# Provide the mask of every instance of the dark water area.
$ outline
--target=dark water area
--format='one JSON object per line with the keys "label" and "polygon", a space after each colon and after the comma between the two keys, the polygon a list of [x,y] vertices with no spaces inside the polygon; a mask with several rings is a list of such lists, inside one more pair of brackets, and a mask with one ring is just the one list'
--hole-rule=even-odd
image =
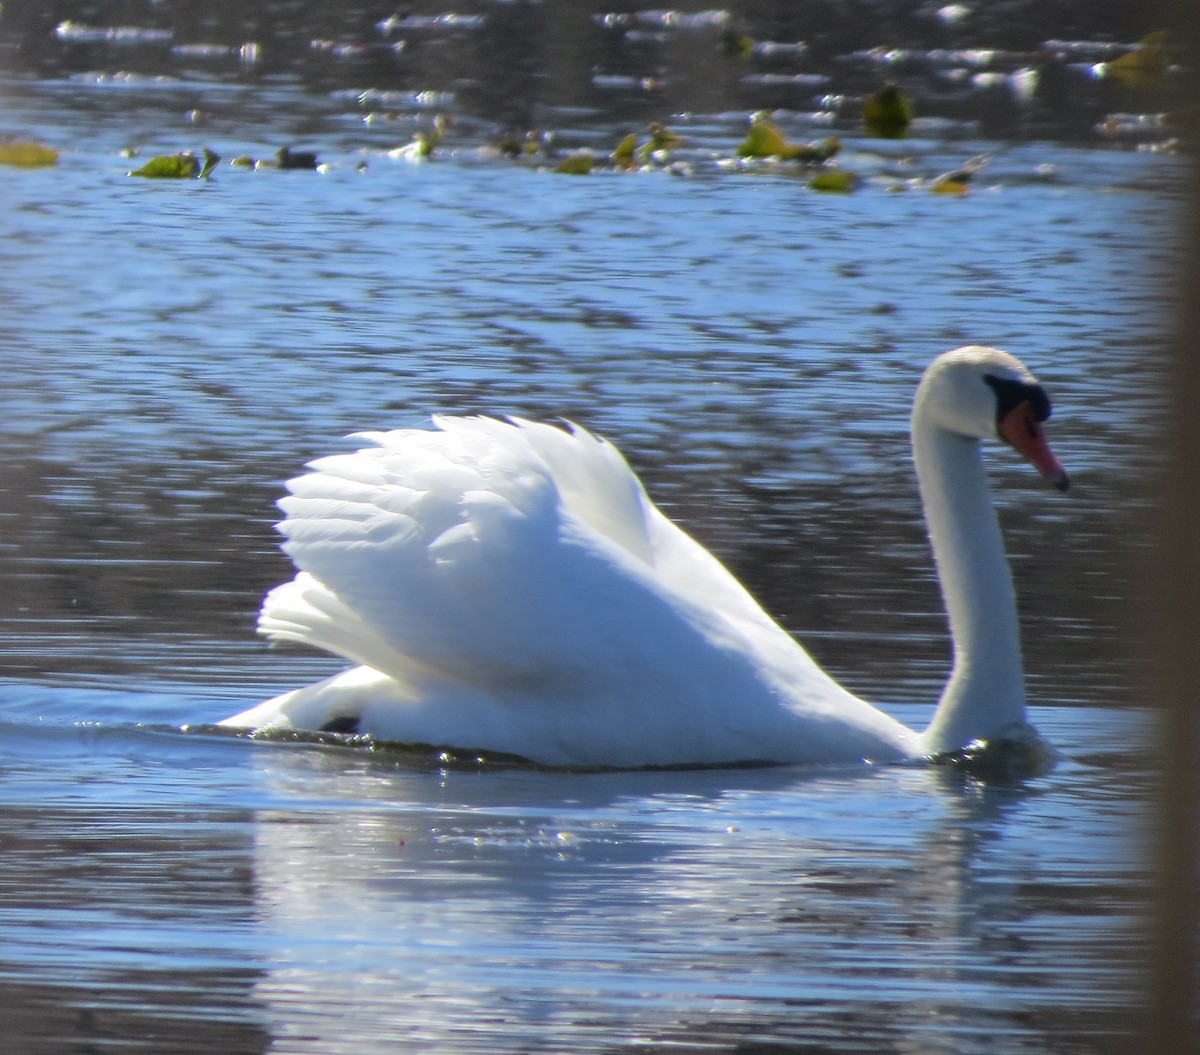
{"label": "dark water area", "polygon": [[[634,3],[195,4],[5,3],[0,11],[0,135],[41,140],[61,152],[55,167],[0,171],[0,936],[0,1035],[11,1052],[861,1052],[1104,1053],[1136,1049],[1154,783],[1153,710],[1141,634],[1163,364],[1183,253],[1177,241],[1188,176],[1168,113],[1189,103],[1176,53],[1149,83],[1127,83],[1105,67],[1161,26],[1130,4],[696,3],[669,9]],[[665,511],[708,545],[844,683],[918,728],[927,720],[948,663],[948,645],[907,448],[908,413],[919,372],[938,351],[976,341],[1008,348],[1032,366],[1056,402],[1049,433],[1074,485],[1060,496],[999,449],[987,455],[1019,596],[1032,717],[1060,757],[1051,770],[1004,781],[930,767],[578,774],[315,743],[265,743],[211,734],[206,723],[341,669],[337,658],[267,647],[252,632],[261,595],[293,573],[271,530],[283,481],[357,429],[418,426],[434,411],[569,418],[617,441]],[[767,109],[791,142],[842,139],[835,165],[860,177],[854,194],[818,194],[800,165],[738,159],[750,112]],[[893,79],[917,106],[909,138],[881,141],[861,128],[862,97]],[[208,180],[140,180],[127,174],[151,156],[206,147],[223,158]],[[661,121],[684,139],[634,172],[609,163],[617,141]],[[271,160],[283,145],[318,153],[320,171],[238,168],[237,156]],[[984,158],[965,195],[931,193],[935,179]],[[580,149],[597,161],[586,178],[552,171]],[[412,146],[441,119],[447,132],[429,157]]]}
{"label": "dark water area", "polygon": [[[1113,115],[1149,115],[1186,105],[1184,78],[1168,65],[1166,76],[1136,88],[1099,68],[1126,53],[1145,35],[1172,27],[1155,23],[1152,9],[1115,3],[1038,3],[1020,0],[973,6],[875,0],[851,4],[748,2],[726,8],[693,2],[674,8],[568,0],[553,3],[473,1],[445,9],[430,5],[287,3],[210,3],[34,4],[6,3],[0,33],[0,55],[9,74],[56,97],[66,92],[102,135],[112,119],[132,145],[201,123],[195,134],[216,140],[234,130],[281,133],[320,145],[375,146],[390,138],[403,142],[436,111],[450,114],[461,142],[545,129],[576,145],[636,129],[636,123],[669,118],[693,123],[688,134],[699,144],[721,122],[761,109],[811,116],[817,128],[845,135],[858,129],[862,97],[892,79],[917,102],[918,126],[941,135],[1095,141],[1097,126]],[[1162,137],[1160,126],[1117,121],[1107,134],[1123,141]]]}

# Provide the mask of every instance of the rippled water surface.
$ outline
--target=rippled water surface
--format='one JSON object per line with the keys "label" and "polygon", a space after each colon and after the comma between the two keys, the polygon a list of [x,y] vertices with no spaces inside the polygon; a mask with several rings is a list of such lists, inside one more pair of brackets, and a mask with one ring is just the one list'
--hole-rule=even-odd
{"label": "rippled water surface", "polygon": [[[1106,114],[1166,109],[1172,98],[1097,83],[1081,69],[1155,27],[1052,20],[1053,5],[1013,5],[1004,26],[917,13],[850,26],[763,10],[504,3],[412,9],[407,26],[381,26],[391,9],[161,4],[55,15],[7,2],[0,16],[2,130],[61,150],[52,169],[1,169],[0,458],[0,1029],[12,1051],[313,1052],[1108,1052],[1128,1036],[1142,958],[1153,709],[1135,661],[1147,490],[1184,176],[1180,159],[1101,130]],[[574,775],[333,745],[261,743],[205,734],[204,724],[339,668],[337,659],[266,648],[252,633],[262,592],[291,575],[270,530],[281,482],[353,429],[417,425],[435,410],[571,418],[617,440],[665,509],[717,552],[848,685],[918,726],[931,713],[948,650],[906,447],[909,399],[926,361],[968,341],[1007,346],[1035,369],[1057,403],[1050,433],[1074,486],[1059,496],[999,450],[989,459],[1020,598],[1033,717],[1061,757],[1050,772],[1004,781],[921,767]],[[841,135],[840,165],[862,176],[855,194],[820,195],[794,166],[736,162],[749,111],[763,106],[796,141]],[[900,144],[863,136],[853,100],[889,74],[918,96],[918,125]],[[604,164],[621,135],[666,120],[687,142],[644,172]],[[126,174],[149,155],[205,146],[224,157],[209,181],[141,181]],[[319,151],[324,171],[239,170],[227,162],[287,145]],[[493,144],[532,128],[555,132],[556,157],[507,158]],[[928,181],[982,154],[988,161],[964,196],[929,193]],[[397,153],[441,113],[453,118],[445,141],[423,162]],[[586,147],[602,162],[588,177],[554,173],[558,159]],[[746,58],[722,51],[730,27],[757,42]],[[970,46],[1008,49],[990,62],[945,50]],[[1041,87],[1022,100],[1014,75],[1033,69]],[[1050,58],[1044,41],[1082,39]]]}

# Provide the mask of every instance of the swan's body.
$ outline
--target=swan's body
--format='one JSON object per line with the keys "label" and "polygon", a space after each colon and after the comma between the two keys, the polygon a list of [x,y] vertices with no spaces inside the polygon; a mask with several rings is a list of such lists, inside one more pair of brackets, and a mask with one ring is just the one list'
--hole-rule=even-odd
{"label": "swan's body", "polygon": [[552,765],[631,766],[754,762],[813,763],[912,758],[957,749],[975,740],[1013,735],[1026,728],[1022,667],[1012,586],[977,442],[1000,431],[1061,487],[1066,479],[1040,433],[1050,404],[1027,370],[1009,354],[974,346],[938,357],[921,380],[913,411],[914,455],[954,639],[955,667],[929,729],[917,733],[841,687],[757,604],[721,563],[656,509],[616,448],[583,430],[480,418],[436,418],[436,429],[360,434],[374,446],[313,462],[282,500],[284,547],[300,570],[295,579],[269,592],[258,625],[268,637],[319,646],[361,665],[266,702],[225,721],[239,727],[353,731],[382,739],[504,752]]}

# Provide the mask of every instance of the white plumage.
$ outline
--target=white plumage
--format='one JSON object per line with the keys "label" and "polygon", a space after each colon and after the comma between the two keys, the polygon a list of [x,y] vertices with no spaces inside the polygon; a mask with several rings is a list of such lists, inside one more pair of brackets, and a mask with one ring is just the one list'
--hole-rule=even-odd
{"label": "white plumage", "polygon": [[[516,420],[436,417],[433,429],[361,433],[361,450],[315,460],[281,500],[283,547],[300,571],[265,597],[258,628],[271,639],[301,642],[342,655],[360,666],[227,719],[226,724],[253,728],[352,729],[382,739],[513,753],[550,765],[628,766],[749,762],[824,762],[910,757],[926,749],[919,735],[840,687],[769,617],[721,563],[657,510],[617,449],[586,431]],[[989,363],[1032,384],[1021,364],[990,349]]]}

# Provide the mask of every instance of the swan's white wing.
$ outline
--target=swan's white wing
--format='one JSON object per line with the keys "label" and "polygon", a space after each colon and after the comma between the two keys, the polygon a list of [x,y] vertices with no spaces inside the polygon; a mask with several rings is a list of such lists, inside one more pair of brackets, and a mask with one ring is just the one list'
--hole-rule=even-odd
{"label": "swan's white wing", "polygon": [[668,638],[730,635],[722,609],[732,606],[745,618],[770,622],[714,558],[658,514],[616,449],[583,431],[481,419],[437,419],[438,432],[407,430],[362,435],[376,445],[314,462],[309,473],[288,483],[292,494],[282,499],[284,547],[302,573],[267,596],[259,628],[273,638],[305,641],[386,672],[403,683],[430,675],[467,684],[550,687],[581,678],[621,681],[619,668],[640,677],[670,649]]}
{"label": "swan's white wing", "polygon": [[[651,503],[641,484],[615,446],[577,426],[568,431],[545,424],[512,419],[521,428],[521,438],[549,470],[562,502],[571,513],[600,534],[606,536],[646,564],[654,563],[654,547],[649,534]],[[509,439],[504,431],[512,428],[496,420],[470,421],[471,426],[488,428],[501,443]],[[444,428],[452,427],[456,419],[434,419]]]}
{"label": "swan's white wing", "polygon": [[317,579],[306,572],[300,572],[294,579],[271,590],[264,601],[258,623],[259,631],[277,641],[289,641],[307,644],[335,653],[377,670],[391,668],[397,681],[401,679],[402,657],[397,654],[393,643],[377,631]]}
{"label": "swan's white wing", "polygon": [[675,595],[718,613],[733,621],[780,629],[735,577],[712,554],[671,521],[655,506],[615,445],[574,426],[570,433],[548,425],[520,421],[530,445],[550,468],[566,508],[591,527],[610,538],[653,567],[656,580]]}

